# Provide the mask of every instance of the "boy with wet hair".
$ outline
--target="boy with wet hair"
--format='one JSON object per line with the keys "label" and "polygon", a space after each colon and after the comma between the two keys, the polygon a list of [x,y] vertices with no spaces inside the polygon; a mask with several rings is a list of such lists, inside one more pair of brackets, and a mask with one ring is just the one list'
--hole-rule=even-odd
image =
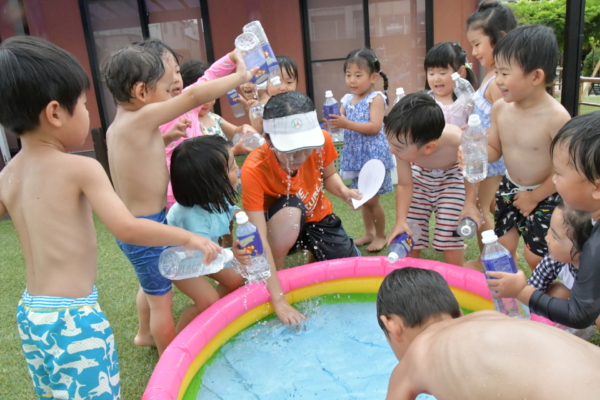
{"label": "boy with wet hair", "polygon": [[[465,184],[463,175],[458,166],[458,149],[461,143],[461,130],[456,126],[445,123],[443,111],[432,97],[421,92],[407,95],[395,105],[388,115],[385,127],[391,151],[397,159],[398,185],[396,195],[396,221],[388,240],[388,245],[395,237],[404,232],[413,233],[408,225],[408,220],[418,224],[422,230],[422,234],[416,240],[411,256],[419,259],[421,250],[427,249],[429,242],[429,220],[432,212],[436,212],[436,221],[433,246],[437,251],[443,251],[446,263],[463,266],[464,257],[464,244],[462,238],[454,234],[460,220],[468,216],[479,223],[481,216],[474,204],[476,199],[474,186]],[[465,202],[466,197],[472,198],[470,202]]]}
{"label": "boy with wet hair", "polygon": [[[166,196],[169,177],[165,159],[165,145],[159,130],[160,126],[207,102],[217,98],[250,79],[254,71],[247,71],[243,62],[236,52],[231,53],[237,63],[236,73],[221,78],[193,85],[176,97],[171,96],[172,85],[177,75],[173,69],[172,54],[164,51],[160,54],[151,46],[144,47],[130,45],[112,54],[104,68],[105,81],[117,105],[117,114],[107,133],[107,140],[110,169],[115,190],[133,215],[166,224]],[[145,247],[122,241],[117,241],[120,247],[133,265],[150,308],[150,337],[140,337],[139,332],[134,342],[138,345],[156,345],[160,355],[175,336],[175,327],[171,308],[172,302],[171,281],[163,277],[158,270],[158,260],[165,247]],[[176,283],[186,295],[192,289],[183,284]],[[137,296],[138,309],[144,309],[143,296]],[[218,246],[206,239],[206,246]]]}
{"label": "boy with wet hair", "polygon": [[564,203],[570,208],[589,212],[594,223],[593,229],[589,238],[585,243],[579,258],[579,270],[568,299],[562,299],[551,296],[527,284],[524,273],[520,271],[516,274],[508,274],[489,272],[488,276],[500,279],[491,279],[487,281],[491,290],[498,292],[494,297],[514,297],[530,307],[531,311],[566,326],[578,329],[584,329],[591,325],[600,315],[600,270],[598,266],[600,262],[600,224],[596,221],[600,220],[600,111],[575,117],[565,124],[552,141],[550,149],[554,170],[553,181]]}
{"label": "boy with wet hair", "polygon": [[489,162],[495,162],[503,155],[507,169],[496,195],[495,231],[500,243],[510,251],[515,259],[519,236],[523,236],[525,244],[524,255],[528,264],[534,269],[548,251],[545,237],[553,210],[558,205],[560,198],[552,181],[553,169],[549,150],[552,140],[558,131],[570,118],[568,112],[544,89],[554,81],[559,52],[555,34],[551,28],[540,25],[525,25],[512,30],[499,40],[493,51],[495,62],[496,76],[495,81],[504,98],[494,102],[491,114],[491,125],[488,131]]}
{"label": "boy with wet hair", "polygon": [[[429,270],[406,267],[392,271],[384,280],[377,295],[377,318],[399,362],[391,373],[386,400],[413,400],[421,393],[428,393],[439,399],[481,400],[486,399],[512,400],[517,398],[534,400],[580,398],[595,398],[600,388],[597,372],[600,367],[600,349],[560,329],[536,322],[511,318],[494,311],[481,311],[460,317],[460,309],[446,282],[439,273]],[[562,360],[553,363],[547,360]]]}
{"label": "boy with wet hair", "polygon": [[0,45],[0,123],[21,137],[22,149],[0,173],[0,220],[8,211],[14,224],[25,258],[27,281],[26,288],[17,309],[18,332],[37,396],[41,398],[120,398],[119,364],[113,332],[97,301],[98,295],[95,285],[97,262],[96,234],[92,217],[92,210],[118,239],[143,246],[184,245],[207,252],[207,257],[216,257],[217,249],[206,245],[206,239],[184,230],[133,217],[114,191],[101,165],[94,159],[66,153],[70,149],[80,147],[89,133],[89,116],[85,104],[89,80],[78,61],[70,54],[50,43],[36,37],[22,36],[8,39]]}

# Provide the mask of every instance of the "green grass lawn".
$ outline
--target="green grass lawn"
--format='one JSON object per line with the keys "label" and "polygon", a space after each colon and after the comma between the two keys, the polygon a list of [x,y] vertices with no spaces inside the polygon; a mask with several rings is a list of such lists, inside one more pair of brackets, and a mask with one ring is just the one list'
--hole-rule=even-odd
{"label": "green grass lawn", "polygon": [[[137,280],[132,268],[116,244],[113,237],[99,220],[95,218],[98,241],[98,274],[97,283],[100,304],[107,316],[115,333],[121,370],[122,394],[123,399],[139,399],[158,359],[158,355],[155,348],[140,348],[133,345],[133,339],[137,329],[137,318],[135,306],[135,295],[138,287]],[[35,399],[16,329],[15,314],[16,306],[25,287],[25,274],[24,261],[12,222],[3,220],[0,224],[0,268],[3,272],[2,287],[2,296],[0,300],[0,351],[0,392],[5,399]],[[360,237],[363,232],[363,225],[360,211],[351,211],[347,205],[337,198],[332,198],[335,212],[342,220],[345,228],[352,237]],[[395,199],[393,192],[380,197],[387,216],[386,223],[388,233],[394,222]],[[179,316],[190,301],[175,289],[174,296],[174,315]],[[473,239],[467,242],[466,261],[478,258],[477,242]],[[287,268],[305,263],[302,252],[288,258],[286,264]],[[421,252],[424,258],[443,261],[443,255],[431,249]],[[521,246],[519,267],[529,275],[529,267],[524,263]],[[600,343],[600,336],[596,335],[593,340]],[[373,255],[386,255],[385,250]],[[366,245],[360,249],[366,255]]]}
{"label": "green grass lawn", "polygon": [[[147,382],[158,359],[157,351],[153,348],[139,348],[133,345],[133,339],[137,329],[137,318],[135,306],[135,295],[138,287],[137,280],[132,268],[103,224],[96,217],[95,222],[98,239],[98,272],[97,285],[99,293],[99,301],[111,324],[115,334],[121,370],[122,398],[127,400],[140,398]],[[12,222],[3,220],[0,224],[0,269],[3,273],[0,289],[0,351],[0,391],[2,399],[14,399],[27,400],[36,398],[27,370],[17,333],[15,316],[16,306],[25,287],[25,272],[24,261]],[[332,198],[335,212],[342,220],[346,231],[353,237],[360,237],[363,233],[363,223],[360,211],[351,211],[345,203],[336,198]],[[381,202],[386,212],[386,226],[388,233],[394,223],[395,209],[394,193],[381,196]],[[175,289],[174,298],[174,315],[179,316],[190,301]],[[465,260],[473,260],[479,256],[476,240],[469,240]],[[305,260],[302,252],[288,258],[286,268],[304,264]],[[443,255],[431,249],[422,252],[422,258],[443,261]],[[524,261],[521,245],[519,249],[520,258],[518,266],[529,276],[530,270]],[[600,108],[582,106],[582,112],[596,111]],[[590,341],[594,343],[600,343],[600,335],[596,334]],[[592,97],[585,100],[600,103],[600,97]],[[386,255],[386,249],[371,255]],[[366,245],[360,249],[367,256]]]}

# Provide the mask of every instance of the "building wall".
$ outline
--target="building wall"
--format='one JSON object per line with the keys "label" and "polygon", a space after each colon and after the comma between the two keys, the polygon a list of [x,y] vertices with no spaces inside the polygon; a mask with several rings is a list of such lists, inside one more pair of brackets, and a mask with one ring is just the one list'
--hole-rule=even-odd
{"label": "building wall", "polygon": [[[234,49],[235,38],[241,33],[244,25],[254,20],[260,20],[275,54],[284,54],[290,56],[299,64],[299,80],[298,91],[306,93],[305,63],[303,51],[303,44],[300,7],[300,2],[296,0],[208,0],[210,22],[215,58],[217,59]],[[226,120],[236,124],[240,124],[248,121],[247,116],[238,119],[234,117],[225,95],[220,99],[222,115]]]}
{"label": "building wall", "polygon": [[434,43],[445,41],[459,42],[461,46],[467,53],[469,61],[473,64],[473,68],[477,77],[479,77],[480,66],[477,60],[471,55],[472,48],[466,36],[466,21],[469,16],[477,10],[479,4],[479,0],[463,0],[459,1],[439,0],[434,0]]}

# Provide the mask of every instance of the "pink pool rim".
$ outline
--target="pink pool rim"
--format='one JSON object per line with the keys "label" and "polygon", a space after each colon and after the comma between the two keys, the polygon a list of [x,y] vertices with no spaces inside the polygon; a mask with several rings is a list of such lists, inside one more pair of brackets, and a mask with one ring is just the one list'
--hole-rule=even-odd
{"label": "pink pool rim", "polygon": [[[213,304],[186,327],[173,341],[164,352],[156,366],[143,395],[142,400],[178,400],[180,387],[191,363],[209,341],[228,325],[249,310],[270,300],[268,292],[260,284],[242,287]],[[450,286],[478,295],[486,299],[491,299],[485,280],[484,273],[435,261],[419,259],[405,258],[393,264],[389,264],[386,257],[355,257],[314,263],[277,272],[284,293],[311,285],[346,278],[383,277],[396,269],[408,266],[433,270],[441,274]],[[551,321],[532,313],[531,320],[554,325]]]}

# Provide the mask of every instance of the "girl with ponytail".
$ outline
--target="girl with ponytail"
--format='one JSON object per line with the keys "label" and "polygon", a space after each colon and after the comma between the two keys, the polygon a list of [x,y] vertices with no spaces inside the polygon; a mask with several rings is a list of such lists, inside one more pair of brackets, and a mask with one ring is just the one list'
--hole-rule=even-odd
{"label": "girl with ponytail", "polygon": [[454,93],[454,83],[451,76],[455,71],[463,78],[469,81],[473,87],[476,85],[475,75],[467,61],[466,53],[458,43],[450,42],[441,42],[432,47],[427,53],[425,58],[424,67],[427,77],[425,89],[430,91],[431,94],[443,111],[446,123],[456,125],[460,128],[467,123],[468,115],[460,103],[456,101],[456,97]]}
{"label": "girl with ponytail", "polygon": [[345,95],[341,100],[341,116],[330,115],[328,122],[330,127],[344,129],[344,142],[341,166],[343,178],[352,179],[351,188],[358,189],[358,174],[366,162],[373,159],[377,159],[383,162],[386,172],[384,181],[376,196],[362,206],[362,214],[365,227],[365,235],[354,242],[358,246],[370,243],[366,250],[375,252],[381,250],[386,245],[385,222],[385,216],[383,208],[379,201],[379,195],[393,191],[391,172],[393,165],[393,160],[383,127],[383,119],[387,101],[387,97],[383,93],[374,90],[374,85],[380,77],[384,82],[384,92],[387,93],[388,83],[387,77],[381,70],[380,63],[375,53],[369,49],[358,49],[349,53],[344,64],[345,82],[351,93]]}

